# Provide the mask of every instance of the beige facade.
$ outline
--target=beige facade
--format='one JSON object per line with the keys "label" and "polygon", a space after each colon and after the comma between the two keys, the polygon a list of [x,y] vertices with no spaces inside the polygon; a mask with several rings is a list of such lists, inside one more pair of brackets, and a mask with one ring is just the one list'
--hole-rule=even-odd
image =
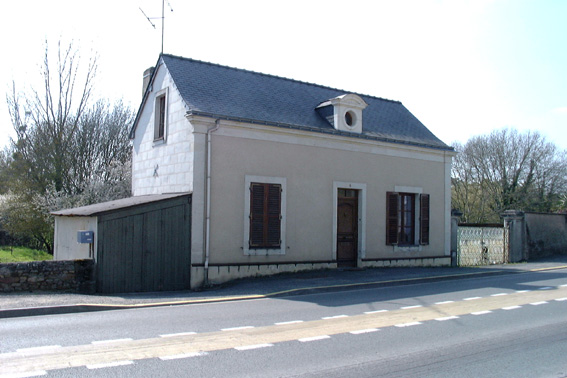
{"label": "beige facade", "polygon": [[[239,277],[310,268],[336,267],[337,253],[337,188],[350,188],[359,192],[358,217],[358,267],[391,265],[416,266],[448,265],[450,261],[450,198],[449,183],[452,152],[412,146],[398,145],[347,137],[220,120],[216,131],[210,134],[211,142],[210,219],[209,235],[208,280],[214,282]],[[282,235],[285,250],[251,254],[246,252],[248,240],[245,231],[249,214],[246,204],[249,193],[247,182],[251,179],[285,181]],[[430,194],[430,244],[401,247],[386,245],[386,195],[389,190]],[[194,195],[193,232],[192,277],[196,282],[204,278],[205,250],[206,226],[198,226],[206,218],[205,202],[200,203],[194,199],[204,197],[205,181],[194,177]],[[192,129],[205,131],[215,126],[213,120],[202,117],[190,117]],[[206,164],[205,153],[194,161]]]}

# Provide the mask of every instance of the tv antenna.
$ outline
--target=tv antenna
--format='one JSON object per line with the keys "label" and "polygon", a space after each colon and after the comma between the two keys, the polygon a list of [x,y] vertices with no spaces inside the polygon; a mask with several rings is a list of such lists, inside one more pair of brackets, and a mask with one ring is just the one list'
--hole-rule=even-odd
{"label": "tv antenna", "polygon": [[[164,35],[165,15],[164,11],[165,7],[165,2],[166,0],[162,0],[162,12],[161,17],[148,17],[141,7],[139,7],[140,10],[144,16],[152,26],[155,30],[157,28],[152,20],[159,19],[161,19],[161,24],[162,28],[161,33],[161,54],[163,54],[164,48]],[[170,3],[169,0],[166,1],[168,6],[171,12],[173,12],[173,8],[172,8]]]}

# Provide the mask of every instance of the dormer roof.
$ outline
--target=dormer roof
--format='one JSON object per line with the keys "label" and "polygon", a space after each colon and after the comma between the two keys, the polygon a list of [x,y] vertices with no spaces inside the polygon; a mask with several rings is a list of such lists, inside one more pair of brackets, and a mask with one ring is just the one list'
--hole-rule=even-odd
{"label": "dormer roof", "polygon": [[[189,113],[286,127],[294,127],[319,132],[343,134],[349,136],[380,140],[388,142],[410,144],[439,149],[453,150],[432,133],[400,102],[351,92],[255,72],[164,54],[160,58],[156,67],[163,63],[169,72],[182,98]],[[327,112],[342,103],[361,110],[363,117],[362,128],[359,133],[334,127],[337,119],[330,121]],[[136,128],[137,120],[132,129],[132,136]]]}

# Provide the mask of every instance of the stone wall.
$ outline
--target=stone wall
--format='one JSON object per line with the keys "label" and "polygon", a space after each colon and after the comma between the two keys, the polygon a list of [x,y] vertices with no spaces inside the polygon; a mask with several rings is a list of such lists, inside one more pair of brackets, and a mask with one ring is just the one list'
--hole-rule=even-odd
{"label": "stone wall", "polygon": [[562,214],[525,213],[526,241],[527,254],[529,259],[533,259],[562,254],[567,254],[567,214]]}
{"label": "stone wall", "polygon": [[0,264],[0,292],[35,291],[61,291],[83,293],[94,293],[95,289],[94,260],[90,259],[82,260],[42,261],[7,263]]}

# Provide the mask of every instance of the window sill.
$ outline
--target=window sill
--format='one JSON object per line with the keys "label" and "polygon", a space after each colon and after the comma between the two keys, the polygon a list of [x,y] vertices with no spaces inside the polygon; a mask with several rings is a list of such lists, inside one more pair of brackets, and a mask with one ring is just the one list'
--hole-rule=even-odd
{"label": "window sill", "polygon": [[404,246],[394,245],[394,252],[421,252],[422,250],[422,246],[420,245],[406,245]]}
{"label": "window sill", "polygon": [[256,256],[277,255],[285,255],[285,251],[283,248],[265,249],[250,249],[246,248],[244,251],[244,255]]}
{"label": "window sill", "polygon": [[153,145],[154,147],[157,146],[165,144],[165,140],[164,138],[160,138],[158,139],[154,139],[153,141]]}

